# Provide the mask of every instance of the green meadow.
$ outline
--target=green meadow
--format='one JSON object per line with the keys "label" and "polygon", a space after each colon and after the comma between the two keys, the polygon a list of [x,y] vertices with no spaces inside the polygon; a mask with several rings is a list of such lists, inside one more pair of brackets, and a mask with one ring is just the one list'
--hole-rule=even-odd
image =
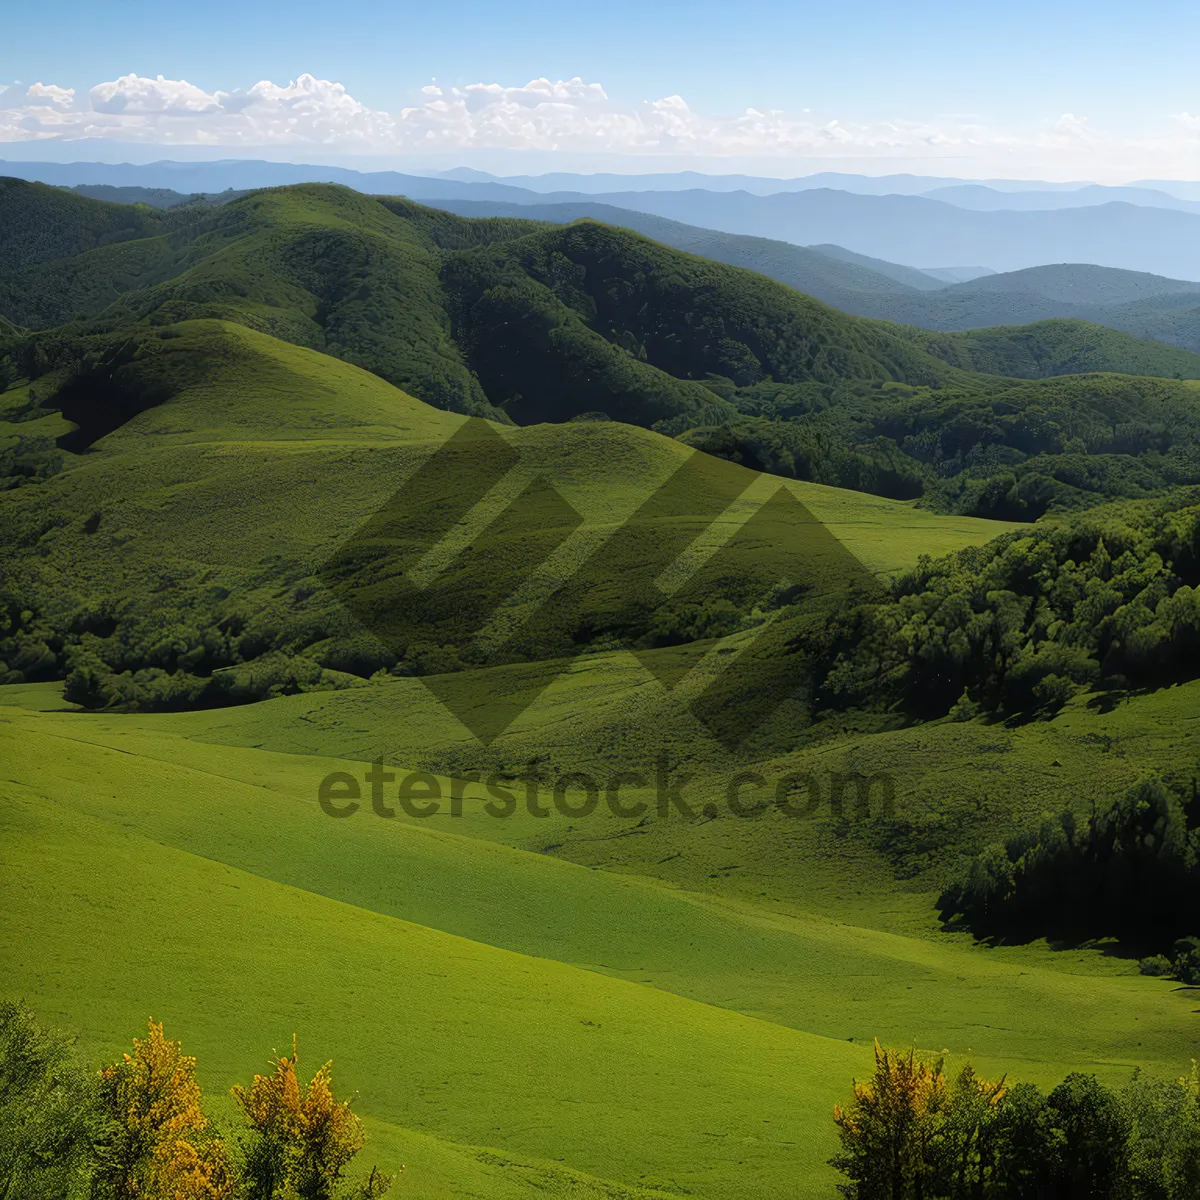
{"label": "green meadow", "polygon": [[[332,1056],[365,1115],[382,1124],[376,1154],[400,1154],[413,1195],[434,1195],[446,1162],[473,1164],[487,1146],[536,1175],[548,1160],[613,1184],[717,1196],[826,1195],[833,1177],[822,1165],[834,1148],[830,1108],[868,1063],[871,1038],[969,1057],[983,1068],[1048,1083],[1079,1067],[1120,1082],[1138,1065],[1171,1072],[1191,1053],[1191,997],[1094,952],[1053,952],[1040,945],[987,951],[917,920],[925,896],[897,886],[878,856],[823,851],[819,829],[791,862],[764,863],[754,845],[785,834],[752,819],[723,818],[701,846],[690,830],[654,829],[646,842],[675,846],[692,878],[686,887],[676,869],[655,877],[642,845],[622,860],[588,864],[600,830],[486,816],[479,789],[465,788],[463,818],[382,820],[367,809],[344,821],[328,818],[315,803],[320,780],[331,770],[363,771],[357,761],[207,743],[195,717],[100,717],[5,708],[4,988],[81,1034],[91,1054],[114,1054],[149,1012],[183,1037],[217,1091],[295,1031],[315,1055]],[[720,870],[701,880],[716,855],[727,869],[756,861],[755,900]],[[555,856],[512,844],[576,833]],[[603,1186],[549,1170],[557,1195]],[[1146,712],[1128,736],[1152,741],[1154,714]]]}

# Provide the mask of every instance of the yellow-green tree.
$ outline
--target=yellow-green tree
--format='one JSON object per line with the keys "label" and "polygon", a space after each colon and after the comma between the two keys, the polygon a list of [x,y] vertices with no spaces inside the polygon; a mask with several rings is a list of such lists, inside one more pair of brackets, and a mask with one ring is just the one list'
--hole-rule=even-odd
{"label": "yellow-green tree", "polygon": [[[235,1087],[232,1091],[252,1132],[247,1147],[244,1174],[249,1200],[275,1200],[294,1196],[302,1200],[335,1200],[346,1167],[364,1143],[362,1128],[348,1101],[338,1101],[333,1095],[330,1062],[321,1067],[306,1088],[301,1084],[297,1072],[298,1055],[294,1038],[292,1054],[279,1059],[272,1075],[256,1075],[249,1088]],[[385,1194],[392,1180],[374,1171],[357,1190],[358,1196],[375,1197]]]}
{"label": "yellow-green tree", "polygon": [[842,1151],[830,1162],[851,1180],[840,1190],[854,1200],[916,1200],[983,1195],[995,1176],[998,1152],[998,1118],[1006,1092],[1004,1080],[991,1081],[978,1076],[968,1063],[954,1080],[947,1080],[941,1058],[928,1063],[911,1050],[904,1052],[884,1049],[875,1042],[875,1073],[870,1081],[855,1084],[852,1102],[844,1109],[835,1105],[834,1120],[838,1127]]}
{"label": "yellow-green tree", "polygon": [[233,1194],[233,1176],[223,1142],[215,1136],[201,1107],[201,1092],[195,1077],[195,1059],[182,1053],[181,1044],[166,1039],[162,1025],[151,1020],[146,1039],[134,1039],[134,1050],[100,1072],[99,1098],[116,1131],[98,1172],[99,1194],[117,1200],[225,1200]]}
{"label": "yellow-green tree", "polygon": [[851,1194],[858,1200],[904,1200],[925,1195],[925,1185],[936,1170],[933,1145],[948,1095],[942,1062],[926,1063],[911,1050],[906,1054],[883,1048],[875,1041],[875,1073],[869,1082],[855,1082],[853,1099],[846,1109],[835,1105],[834,1120],[838,1127],[842,1150],[831,1162],[853,1181]]}

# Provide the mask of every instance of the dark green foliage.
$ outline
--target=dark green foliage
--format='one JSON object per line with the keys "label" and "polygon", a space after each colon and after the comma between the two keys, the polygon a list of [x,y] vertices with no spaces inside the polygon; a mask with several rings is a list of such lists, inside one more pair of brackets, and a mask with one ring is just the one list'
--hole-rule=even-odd
{"label": "dark green foliage", "polygon": [[789,386],[771,383],[729,391],[729,397],[744,415],[718,426],[687,431],[680,438],[712,453],[780,474],[900,498],[924,497],[923,504],[938,510],[1004,520],[1033,521],[1047,512],[1077,509],[1108,499],[1147,497],[1174,485],[1200,483],[1200,410],[1195,389],[1183,382],[1109,375],[1084,375],[1044,381],[983,381],[941,389],[913,388],[904,384],[851,382]]}
{"label": "dark green foliage", "polygon": [[855,320],[760,276],[680,253],[623,230],[586,221],[499,244],[450,268],[451,285],[470,305],[492,287],[532,280],[551,292],[591,328],[648,363],[680,379],[704,380],[710,375],[725,376],[738,386],[769,378],[791,383],[813,380],[831,382],[844,378],[899,379],[931,385],[953,379],[956,373],[882,324]]}
{"label": "dark green foliage", "polygon": [[396,666],[396,657],[350,626],[348,617],[313,580],[301,581],[274,600],[261,593],[235,601],[224,588],[200,587],[189,575],[175,576],[179,589],[172,603],[164,603],[160,594],[94,603],[68,594],[59,595],[49,610],[36,610],[14,595],[0,593],[0,684],[65,678],[65,699],[84,707],[173,711],[250,702],[308,690],[356,686],[362,678]]}
{"label": "dark green foliage", "polygon": [[47,185],[0,177],[0,267],[7,276],[32,265],[75,256],[102,245],[156,235],[169,227],[165,218],[153,209],[104,203]]}
{"label": "dark green foliage", "polygon": [[976,935],[1020,940],[1038,937],[1081,939],[1117,937],[1136,945],[1160,949],[1173,945],[1179,971],[1191,971],[1190,945],[1177,942],[1186,931],[1200,928],[1200,840],[1189,826],[1189,812],[1177,795],[1156,779],[1138,786],[1110,807],[1081,820],[1070,812],[1044,820],[1040,827],[983,850],[970,865],[964,880],[944,891],[939,903],[943,918],[967,925]]}
{"label": "dark green foliage", "polygon": [[1130,1129],[1127,1143],[1129,1166],[1134,1195],[1152,1200],[1193,1200],[1200,1195],[1200,1076],[1194,1063],[1191,1075],[1178,1080],[1153,1079],[1138,1072],[1123,1093],[1123,1101],[1130,1120]]}
{"label": "dark green foliage", "polygon": [[1080,688],[1107,681],[1110,688],[1153,685],[1194,677],[1200,640],[1200,495],[1190,491],[1170,497],[1095,510],[1059,524],[1044,524],[935,561],[927,559],[894,583],[890,602],[850,613],[825,652],[827,667],[822,694],[827,705],[896,709],[920,716],[943,716],[962,696],[982,710],[1025,715],[1053,711]]}
{"label": "dark green foliage", "polygon": [[682,416],[691,424],[711,414],[731,415],[729,407],[701,384],[679,379],[645,362],[644,357],[597,333],[584,289],[584,272],[562,255],[551,267],[556,275],[546,283],[480,254],[465,254],[449,260],[446,270],[447,287],[454,296],[453,333],[489,397],[520,424],[569,418],[581,412],[601,410],[620,420],[644,426]]}
{"label": "dark green foliage", "polygon": [[88,1195],[96,1155],[101,1152],[107,1128],[99,1112],[94,1084],[70,1059],[70,1041],[40,1027],[29,1012],[11,1002],[0,1003],[0,1194],[7,1200],[81,1200]]}
{"label": "dark green foliage", "polygon": [[1072,1073],[1051,1092],[1046,1102],[1045,1117],[1044,1189],[1052,1196],[1082,1200],[1114,1200],[1129,1193],[1129,1118],[1118,1097],[1089,1075]]}
{"label": "dark green foliage", "polygon": [[17,435],[0,438],[0,491],[27,483],[38,482],[57,474],[63,467],[63,453],[54,439],[46,435]]}
{"label": "dark green foliage", "polygon": [[1170,955],[1162,953],[1143,958],[1139,963],[1139,969],[1143,975],[1175,978],[1188,985],[1200,984],[1200,938],[1191,936],[1177,939],[1171,948]]}
{"label": "dark green foliage", "polygon": [[915,499],[925,492],[926,474],[920,465],[884,439],[856,444],[844,441],[817,423],[785,422],[747,416],[722,425],[696,428],[679,435],[679,440],[715,456],[768,473],[857,490],[896,499]]}
{"label": "dark green foliage", "polygon": [[982,1188],[969,1191],[950,1188],[938,1194],[957,1200],[965,1196],[1034,1197],[1058,1200],[1119,1200],[1148,1194],[1131,1190],[1130,1155],[1131,1124],[1128,1106],[1092,1075],[1072,1073],[1045,1097],[1032,1085],[1018,1084],[1003,1096],[989,1123],[982,1128],[983,1157],[994,1165]]}
{"label": "dark green foliage", "polygon": [[[914,1052],[885,1051],[876,1044],[876,1070],[871,1082],[857,1084],[852,1104],[834,1109],[842,1150],[830,1163],[850,1180],[837,1189],[849,1200],[1147,1200],[1195,1198],[1199,1182],[1183,1175],[1200,1150],[1200,1107],[1189,1080],[1171,1084],[1135,1080],[1122,1096],[1110,1090],[1091,1075],[1073,1072],[1046,1096],[1032,1084],[981,1079],[968,1062],[952,1080],[945,1075],[942,1061],[924,1062]],[[1183,1104],[1178,1115],[1163,1111],[1169,1097]]]}

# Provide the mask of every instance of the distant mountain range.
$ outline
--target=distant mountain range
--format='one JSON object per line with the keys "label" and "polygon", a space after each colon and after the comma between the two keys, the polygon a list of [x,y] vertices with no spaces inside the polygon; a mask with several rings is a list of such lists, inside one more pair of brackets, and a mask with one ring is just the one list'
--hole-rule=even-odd
{"label": "distant mountain range", "polygon": [[959,178],[902,174],[873,176],[836,172],[822,172],[798,178],[784,179],[733,174],[713,175],[692,171],[635,175],[609,173],[579,174],[560,172],[537,175],[500,176],[468,168],[430,173],[460,182],[495,183],[543,193],[569,191],[594,195],[628,190],[635,182],[639,190],[671,191],[697,189],[720,192],[745,191],[758,196],[826,188],[865,195],[924,195],[968,208],[1005,208],[1020,209],[1076,207],[1117,200],[1157,207],[1179,207],[1200,201],[1200,184],[1182,181],[1144,181],[1126,186],[1107,186],[1084,182],[1055,183],[1035,180],[964,180]]}
{"label": "distant mountain range", "polygon": [[[441,177],[247,160],[164,162],[143,165],[88,163],[0,163],[0,173],[67,186],[96,184],[210,194],[311,181],[338,182],[370,194],[404,195],[417,201],[470,200],[529,205],[597,203],[672,219],[692,226],[807,245],[830,243],[885,261],[957,270],[971,264],[1003,273],[1065,260],[1168,276],[1200,278],[1200,196],[1171,195],[1162,187],[1138,186],[1120,189],[993,181],[981,185],[931,177],[895,176],[876,179],[829,174],[788,181],[698,176],[564,176],[520,177],[519,182],[544,188],[566,182],[575,190],[546,192],[462,170]],[[639,190],[586,191],[636,179]],[[765,187],[789,189],[762,195]],[[706,186],[679,188],[695,181]]]}
{"label": "distant mountain range", "polygon": [[[1179,277],[1200,277],[1200,214],[1116,202],[1093,206],[1045,211],[973,211],[921,196],[865,196],[825,188],[766,196],[696,190],[672,192],[637,191],[591,196],[556,193],[543,196],[536,203],[596,202],[668,218],[698,227],[781,240],[803,245],[834,243],[874,257],[911,264],[984,264],[1000,272],[1057,262],[1082,262]],[[501,196],[482,196],[478,199],[513,199]]]}
{"label": "distant mountain range", "polygon": [[[663,243],[714,260],[749,268],[852,314],[876,317],[930,329],[948,331],[1027,323],[1056,318],[1077,318],[1145,338],[1154,338],[1200,353],[1200,283],[1090,264],[1050,264],[1001,274],[982,266],[920,269],[865,255],[831,243],[804,247],[786,242],[699,228],[653,215],[591,202],[540,205],[451,199],[433,202],[457,215],[522,217],[561,223],[588,218],[634,230]],[[119,203],[146,203],[162,209],[182,204],[223,204],[246,193],[234,191],[185,195],[174,190],[100,185],[76,185],[75,193]]]}
{"label": "distant mountain range", "polygon": [[1096,206],[1116,202],[1124,202],[1144,207],[1164,208],[1200,214],[1200,200],[1183,198],[1164,190],[1145,187],[1120,187],[1087,185],[1067,190],[1047,190],[1007,191],[981,184],[957,184],[933,189],[920,194],[930,199],[939,200],[957,207],[978,211],[1038,211]]}
{"label": "distant mountain range", "polygon": [[923,271],[826,244],[804,247],[781,241],[719,232],[596,203],[525,205],[447,200],[437,205],[463,216],[523,216],[560,223],[589,218],[630,228],[678,249],[760,272],[844,311],[937,330],[961,330],[1028,323],[1053,318],[1078,318],[1142,337],[1163,340],[1200,353],[1200,283],[1089,264],[1044,265],[1001,274],[979,272],[976,277],[946,286],[944,276],[952,272]]}
{"label": "distant mountain range", "polygon": [[[370,194],[404,195],[420,201],[480,201],[528,207],[597,204],[664,218],[703,229],[805,245],[833,244],[867,257],[917,267],[929,264],[941,283],[990,270],[1005,273],[1057,262],[1078,262],[1175,278],[1200,278],[1200,201],[1170,195],[1161,187],[1107,188],[990,181],[985,185],[929,177],[895,176],[876,179],[829,174],[788,181],[757,180],[750,177],[635,176],[640,189],[592,193],[584,190],[541,192],[465,170],[446,173],[453,178],[246,160],[195,163],[163,162],[144,165],[26,163],[0,164],[1,172],[63,185],[137,187],[206,195],[315,180],[341,183]],[[548,176],[519,178],[542,188],[569,181],[576,189],[601,187],[630,176]],[[736,184],[790,188],[770,194],[724,189]],[[905,188],[909,193],[866,194],[865,188]],[[816,183],[835,183],[864,190],[839,190]],[[680,183],[703,181],[706,187],[679,188]],[[975,313],[954,320],[976,320]]]}

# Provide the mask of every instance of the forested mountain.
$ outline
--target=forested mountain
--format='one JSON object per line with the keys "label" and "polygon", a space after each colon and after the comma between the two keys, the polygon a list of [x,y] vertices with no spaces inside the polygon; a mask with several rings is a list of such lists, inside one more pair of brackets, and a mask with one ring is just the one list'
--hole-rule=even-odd
{"label": "forested mountain", "polygon": [[182,204],[225,203],[237,198],[245,192],[236,192],[231,189],[225,192],[184,194],[167,188],[150,188],[133,185],[117,186],[106,184],[79,184],[69,189],[75,193],[95,199],[124,205],[143,204],[162,209],[170,208]]}
{"label": "forested mountain", "polygon": [[[465,220],[403,200],[376,198],[323,184],[259,192],[219,208],[153,210],[104,204],[50,188],[11,181],[0,191],[0,260],[16,264],[0,280],[0,313],[17,324],[38,330],[69,323],[73,336],[113,334],[130,324],[198,318],[230,319],[359,364],[437,406],[522,420],[561,419],[592,409],[645,425],[674,417],[695,422],[729,410],[720,388],[772,379],[784,384],[862,379],[939,386],[970,372],[1031,376],[1096,369],[1200,377],[1200,360],[1165,346],[1121,342],[1117,335],[1072,325],[980,335],[934,335],[850,317],[763,277],[675,251],[632,233],[592,223],[562,227],[505,219]],[[715,392],[707,385],[713,376],[728,381]]]}
{"label": "forested mountain", "polygon": [[789,242],[702,229],[645,213],[594,203],[516,205],[500,202],[436,200],[436,206],[467,216],[522,215],[557,223],[589,218],[634,229],[677,248],[757,271],[847,312],[938,330],[964,330],[1065,318],[1082,319],[1143,338],[1165,341],[1200,353],[1200,283],[1088,264],[1053,264],[1004,273],[988,273],[963,283],[950,284],[924,271],[855,253],[837,245],[799,246]]}
{"label": "forested mountain", "polygon": [[[563,226],[511,218],[466,219],[400,199],[376,198],[325,184],[266,190],[218,207],[127,208],[11,180],[0,191],[0,260],[16,264],[0,277],[0,316],[35,332],[13,342],[9,372],[57,379],[46,401],[81,426],[85,446],[121,421],[86,412],[87,403],[128,415],[160,401],[160,377],[115,372],[143,342],[139,331],[197,319],[223,319],[341,358],[438,407],[523,424],[595,414],[680,435],[715,452],[789,475],[925,502],[952,511],[1018,518],[1200,479],[1185,453],[1193,392],[1184,385],[1086,378],[1047,392],[1021,391],[1014,380],[1114,371],[1129,376],[1200,379],[1200,358],[1164,344],[1139,340],[1079,321],[1049,321],[1023,327],[937,333],[847,315],[758,274],[679,251],[624,229],[588,221]],[[817,250],[787,247],[791,268],[830,287],[877,281],[881,295],[931,295]],[[648,228],[703,250],[716,235],[672,227],[653,217]],[[1000,417],[1032,406],[1045,427]],[[36,454],[20,470],[40,474],[49,460]],[[740,241],[738,250],[769,253],[773,245]],[[1096,456],[1079,476],[1076,456]]]}

